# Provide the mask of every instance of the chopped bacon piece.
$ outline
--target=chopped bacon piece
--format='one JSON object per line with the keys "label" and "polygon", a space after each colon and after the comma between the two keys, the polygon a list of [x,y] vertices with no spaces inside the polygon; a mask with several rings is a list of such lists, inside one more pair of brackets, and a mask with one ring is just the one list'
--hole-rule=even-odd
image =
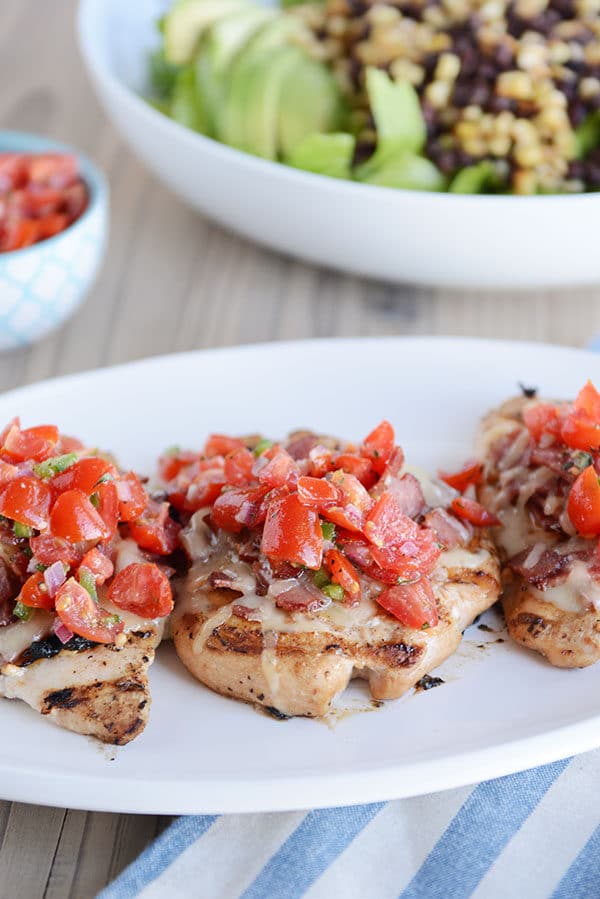
{"label": "chopped bacon piece", "polygon": [[425,510],[427,506],[419,480],[413,475],[408,473],[399,478],[393,477],[389,479],[386,486],[386,490],[393,495],[399,506],[403,514],[410,518],[415,519],[419,517]]}
{"label": "chopped bacon piece", "polygon": [[299,585],[291,588],[277,595],[275,601],[277,606],[285,611],[294,612],[298,611],[305,612],[312,612],[317,611],[325,605],[326,601],[325,597],[321,599],[313,593]]}
{"label": "chopped bacon piece", "polygon": [[297,461],[307,458],[311,450],[319,444],[319,439],[317,435],[309,432],[302,434],[294,434],[285,446],[285,448],[291,457]]}
{"label": "chopped bacon piece", "polygon": [[255,608],[249,607],[241,603],[236,603],[232,606],[231,610],[233,614],[245,620],[252,620],[256,621],[260,620],[262,616],[262,612],[260,608]]}
{"label": "chopped bacon piece", "polygon": [[216,570],[211,572],[208,581],[210,586],[214,589],[223,589],[225,588],[230,589],[234,587],[234,579],[231,575],[224,571]]}
{"label": "chopped bacon piece", "polygon": [[541,548],[534,546],[520,552],[509,559],[508,564],[514,572],[520,575],[528,582],[540,588],[551,578],[562,572],[570,562],[570,556],[560,554],[554,550]]}
{"label": "chopped bacon piece", "polygon": [[462,521],[443,508],[436,508],[425,515],[425,524],[435,532],[439,541],[447,550],[452,549],[458,546],[468,546],[473,534],[472,526],[466,521]]}

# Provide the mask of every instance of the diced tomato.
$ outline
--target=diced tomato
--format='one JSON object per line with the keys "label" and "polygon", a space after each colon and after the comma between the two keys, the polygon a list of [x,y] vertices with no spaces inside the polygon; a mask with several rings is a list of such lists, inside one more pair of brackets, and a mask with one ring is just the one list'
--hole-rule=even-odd
{"label": "diced tomato", "polygon": [[76,157],[71,154],[55,152],[56,153],[35,154],[29,158],[28,173],[29,181],[61,189],[65,188],[72,184],[78,178],[78,167]]}
{"label": "diced tomato", "polygon": [[45,529],[48,524],[52,494],[47,484],[32,475],[13,479],[0,489],[0,514],[23,525],[40,530]]}
{"label": "diced tomato", "polygon": [[319,478],[302,476],[298,479],[297,486],[298,499],[304,504],[313,508],[320,510],[336,504],[339,505],[341,498],[340,492],[334,484],[323,478]]}
{"label": "diced tomato", "polygon": [[[219,464],[209,468],[204,468],[195,476],[187,487],[183,501],[183,510],[192,513],[204,507],[212,504],[219,496],[226,482],[223,466]],[[176,505],[171,495],[170,498],[171,502]]]}
{"label": "diced tomato", "polygon": [[204,455],[209,458],[218,455],[225,456],[234,449],[244,447],[244,443],[242,439],[219,434],[211,434],[206,441],[204,449]]}
{"label": "diced tomato", "polygon": [[64,230],[69,225],[69,217],[64,213],[50,213],[37,220],[38,230],[36,240],[44,240],[54,236]]}
{"label": "diced tomato", "polygon": [[64,454],[75,452],[76,453],[85,449],[84,443],[77,438],[61,434],[59,442],[60,452]]}
{"label": "diced tomato", "polygon": [[37,218],[21,217],[19,218],[11,218],[6,223],[0,247],[1,251],[10,251],[27,247],[33,245],[40,237],[40,222]]}
{"label": "diced tomato", "polygon": [[361,592],[360,581],[356,570],[350,561],[340,552],[334,549],[329,549],[325,556],[325,565],[333,582],[339,584],[344,590],[350,603],[353,604],[359,600]]}
{"label": "diced tomato", "polygon": [[167,482],[172,480],[184,469],[189,465],[198,460],[198,454],[188,451],[175,451],[173,452],[165,452],[159,459],[158,464],[159,474],[162,479]]}
{"label": "diced tomato", "polygon": [[596,422],[600,422],[600,394],[589,379],[580,391],[575,401],[574,406],[576,410],[584,413]]}
{"label": "diced tomato", "polygon": [[500,521],[496,516],[489,512],[479,503],[466,497],[461,497],[453,500],[451,505],[453,511],[456,516],[473,524],[478,527],[499,525]]}
{"label": "diced tomato", "polygon": [[225,456],[224,467],[224,473],[227,483],[237,486],[243,486],[249,484],[253,477],[253,468],[255,460],[254,456],[246,447],[240,447],[233,450]]}
{"label": "diced tomato", "polygon": [[85,457],[75,463],[62,472],[54,475],[49,483],[55,496],[68,490],[79,489],[88,496],[97,491],[101,479],[106,475],[117,476],[116,468],[110,462],[98,457]]}
{"label": "diced tomato", "polygon": [[27,182],[28,160],[28,155],[21,153],[0,153],[0,194],[17,189],[23,186]]}
{"label": "diced tomato", "polygon": [[136,563],[129,565],[120,571],[115,577],[110,585],[108,595],[110,600],[117,606],[122,609],[133,612],[142,617],[153,619],[164,617],[172,611],[173,607],[172,591],[168,579],[156,564],[148,563]]}
{"label": "diced tomato", "polygon": [[453,488],[463,493],[471,486],[478,484],[481,481],[483,468],[480,462],[472,460],[465,463],[465,465],[458,471],[451,473],[444,471],[439,472],[440,479]]}
{"label": "diced tomato", "polygon": [[110,644],[114,643],[119,634],[124,630],[124,622],[116,616],[109,614],[96,603],[92,597],[72,576],[59,588],[55,597],[55,608],[61,622],[73,633],[93,642]]}
{"label": "diced tomato", "polygon": [[387,464],[391,458],[395,448],[395,435],[393,427],[387,420],[383,420],[364,440],[361,450],[364,456],[370,460],[374,469],[379,475],[383,474]]}
{"label": "diced tomato", "polygon": [[373,504],[372,498],[357,478],[342,471],[336,471],[331,476],[331,481],[339,491],[341,496],[339,505],[329,507],[322,512],[323,516],[334,523],[351,531],[362,533],[367,513]]}
{"label": "diced tomato", "polygon": [[275,560],[282,560],[311,569],[318,570],[321,566],[323,551],[323,540],[318,513],[302,504],[296,495],[290,494],[270,502],[262,536],[261,550],[266,556]]}
{"label": "diced tomato", "polygon": [[18,213],[24,216],[44,217],[57,212],[61,207],[63,200],[62,192],[53,188],[47,188],[43,186],[35,186],[25,189],[15,190],[7,198],[8,214]]}
{"label": "diced tomato", "polygon": [[215,526],[234,533],[239,533],[246,527],[251,528],[256,527],[264,521],[266,516],[266,510],[262,506],[267,491],[265,487],[258,488],[233,488],[225,491],[216,499],[211,511],[212,522]]}
{"label": "diced tomato", "polygon": [[14,427],[20,432],[21,426],[20,418],[17,416],[12,419],[4,428],[0,434],[0,447],[3,447],[7,437]]}
{"label": "diced tomato", "polygon": [[62,493],[55,501],[50,516],[50,529],[53,536],[60,537],[75,543],[82,541],[99,541],[108,537],[107,528],[103,519],[86,494],[80,490],[75,489]]}
{"label": "diced tomato", "polygon": [[540,441],[542,434],[546,433],[559,438],[561,430],[561,419],[558,408],[554,405],[546,403],[537,403],[526,407],[523,412],[523,420],[532,437],[536,442]]}
{"label": "diced tomato", "polygon": [[161,503],[150,499],[142,516],[135,521],[130,523],[129,528],[131,536],[141,548],[157,555],[169,555],[177,548],[180,526],[169,516],[169,502]]}
{"label": "diced tomato", "polygon": [[36,560],[43,565],[48,567],[58,561],[62,562],[70,567],[74,567],[79,565],[82,559],[84,552],[81,546],[72,543],[62,538],[56,537],[49,534],[44,534],[30,538],[30,546]]}
{"label": "diced tomato", "polygon": [[85,184],[81,180],[62,190],[64,207],[68,215],[70,223],[81,216],[86,209],[88,204],[88,196]]}
{"label": "diced tomato", "polygon": [[50,596],[42,573],[36,572],[29,577],[21,589],[18,599],[23,605],[33,608],[41,608],[51,611],[54,607],[54,599]]}
{"label": "diced tomato", "polygon": [[333,469],[333,453],[328,449],[321,445],[317,445],[309,451],[309,474],[314,477],[322,477]]}
{"label": "diced tomato", "polygon": [[268,462],[259,469],[258,474],[258,481],[270,489],[282,487],[292,480],[294,472],[297,472],[297,467],[293,458],[281,447],[277,447],[274,451],[268,451],[271,455]]}
{"label": "diced tomato", "polygon": [[394,586],[383,591],[375,598],[378,603],[405,626],[414,629],[418,629],[437,626],[439,620],[436,602],[431,584],[427,577],[423,577],[413,583]]}
{"label": "diced tomato", "polygon": [[97,511],[99,515],[104,523],[105,531],[105,540],[111,540],[117,530],[119,518],[119,502],[116,485],[111,480],[100,484],[94,494],[97,499]]}
{"label": "diced tomato", "polygon": [[364,533],[368,540],[378,547],[402,543],[407,540],[414,540],[419,532],[419,526],[411,519],[403,513],[402,508],[395,497],[390,492],[384,492],[376,502],[367,516],[364,527]]}
{"label": "diced tomato", "polygon": [[367,490],[371,489],[377,481],[378,476],[370,459],[365,457],[347,453],[343,453],[334,457],[334,464],[336,468],[353,475],[360,481]]}
{"label": "diced tomato", "polygon": [[80,568],[86,568],[92,574],[97,585],[101,586],[111,577],[114,571],[114,566],[112,562],[106,555],[96,548],[94,548],[85,553],[81,561]]}
{"label": "diced tomato", "polygon": [[386,570],[395,572],[401,578],[412,578],[421,574],[428,574],[433,568],[441,552],[434,532],[430,529],[420,528],[414,537],[395,544],[391,544],[380,547],[373,545],[370,550],[371,555],[377,565]]}
{"label": "diced tomato", "polygon": [[124,522],[134,521],[142,514],[146,506],[148,497],[144,487],[137,475],[130,471],[120,476],[115,484],[119,501],[119,521]]}
{"label": "diced tomato", "polygon": [[4,461],[0,461],[0,485],[4,484],[18,476],[19,472],[18,467]]}
{"label": "diced tomato", "polygon": [[579,475],[570,490],[567,505],[567,511],[570,519],[579,534],[585,537],[600,535],[600,484],[598,475],[591,464]]}
{"label": "diced tomato", "polygon": [[583,411],[574,409],[566,418],[562,424],[561,433],[562,440],[571,448],[586,451],[600,449],[600,421],[593,419]]}
{"label": "diced tomato", "polygon": [[5,435],[2,448],[17,462],[28,460],[42,461],[52,455],[59,438],[59,433],[57,427],[50,425],[44,425],[23,430],[15,422]]}

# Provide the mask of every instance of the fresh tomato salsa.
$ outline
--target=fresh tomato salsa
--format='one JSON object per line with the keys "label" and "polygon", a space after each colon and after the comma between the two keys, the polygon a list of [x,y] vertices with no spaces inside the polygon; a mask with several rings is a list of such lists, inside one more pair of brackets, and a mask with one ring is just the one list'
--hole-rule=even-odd
{"label": "fresh tomato salsa", "polygon": [[[442,549],[468,543],[472,535],[473,510],[432,508],[426,503],[418,478],[403,471],[404,457],[389,421],[382,421],[359,445],[345,444],[305,432],[293,435],[284,443],[211,434],[200,454],[174,448],[163,455],[158,463],[168,497],[184,524],[195,514],[201,514],[212,532],[235,542],[239,558],[252,561],[259,596],[273,580],[298,581],[296,586],[277,595],[276,605],[288,611],[315,611],[333,601],[355,607],[365,592],[407,628],[429,628],[438,624],[438,611],[430,578]],[[460,495],[448,487],[451,499]]]}
{"label": "fresh tomato salsa", "polygon": [[[125,624],[118,610],[130,611],[147,620],[168,616],[173,606],[169,575],[173,572],[162,562],[176,547],[178,526],[169,516],[169,505],[152,500],[136,473],[120,471],[112,458],[86,448],[79,440],[62,434],[53,424],[22,429],[18,418],[7,424],[0,436],[0,626],[29,619],[37,608],[54,615],[53,631],[64,644],[76,636],[95,643],[123,643]],[[109,604],[114,608],[109,613],[102,603]]]}
{"label": "fresh tomato salsa", "polygon": [[21,153],[0,153],[0,252],[12,251],[26,247],[62,232],[81,216],[87,206],[88,200],[87,188],[79,173],[77,160],[72,154],[58,153],[35,154]]}
{"label": "fresh tomato salsa", "polygon": [[552,454],[562,454],[562,475],[567,487],[566,502],[568,517],[577,534],[586,538],[599,537],[600,530],[600,394],[589,380],[580,391],[574,403],[553,404],[540,402],[525,408],[523,418],[537,451],[534,455],[542,464]]}

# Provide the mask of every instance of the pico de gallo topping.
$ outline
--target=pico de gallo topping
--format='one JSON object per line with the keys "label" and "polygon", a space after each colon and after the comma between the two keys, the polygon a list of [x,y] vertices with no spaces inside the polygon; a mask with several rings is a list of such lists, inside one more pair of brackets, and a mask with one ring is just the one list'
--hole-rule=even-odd
{"label": "pico de gallo topping", "polygon": [[509,559],[510,566],[536,587],[543,589],[561,582],[575,563],[586,563],[590,576],[600,580],[600,562],[597,539],[600,535],[600,394],[589,380],[579,392],[574,402],[547,402],[533,400],[525,405],[516,416],[515,428],[499,438],[492,447],[492,471],[487,474],[496,487],[495,512],[500,516],[506,509],[521,507],[528,517],[536,534],[544,539]]}
{"label": "pico de gallo topping", "polygon": [[[131,611],[144,618],[156,619],[168,615],[174,606],[169,580],[170,568],[156,562],[172,553],[177,544],[178,524],[169,517],[169,504],[151,498],[136,473],[121,471],[110,457],[88,449],[79,440],[62,434],[52,425],[23,428],[17,417],[0,432],[0,626],[30,618],[36,608],[55,614],[53,631],[64,644],[76,636],[95,643],[123,643],[125,624],[120,615],[103,608],[107,600],[120,610]],[[132,557],[123,551],[126,539],[136,543],[135,560],[121,566],[120,561]]]}
{"label": "pico de gallo topping", "polygon": [[77,160],[72,154],[60,153],[30,154],[26,153],[0,153],[0,252],[11,251],[26,247],[60,233],[72,224],[86,209],[88,202],[87,188],[79,173]]}
{"label": "pico de gallo topping", "polygon": [[[434,627],[438,622],[438,613],[430,578],[442,549],[470,542],[473,529],[451,510],[427,506],[419,480],[404,470],[404,455],[389,421],[382,421],[359,445],[345,444],[307,432],[294,433],[285,443],[212,434],[199,454],[173,447],[158,462],[168,498],[184,522],[199,514],[213,533],[234,543],[238,557],[251,564],[256,577],[256,593],[263,596],[274,585],[275,604],[286,611],[318,611],[333,601],[354,607],[365,593],[408,628]],[[230,573],[212,571],[210,582],[216,588],[233,587]],[[239,613],[246,607],[241,603],[235,606]],[[448,489],[451,498],[459,495]],[[276,586],[281,580],[285,589]]]}

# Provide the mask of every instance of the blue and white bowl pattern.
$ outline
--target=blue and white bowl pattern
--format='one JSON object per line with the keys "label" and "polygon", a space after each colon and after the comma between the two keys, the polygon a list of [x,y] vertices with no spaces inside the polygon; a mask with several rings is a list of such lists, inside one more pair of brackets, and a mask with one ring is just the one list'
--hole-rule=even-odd
{"label": "blue and white bowl pattern", "polygon": [[[81,217],[67,229],[54,237],[20,250],[0,254],[0,351],[24,346],[40,339],[65,321],[83,300],[95,277],[105,249],[108,209],[108,190],[102,176],[89,162],[76,153],[89,196],[88,207]],[[11,133],[0,133],[0,151],[40,152],[57,150],[75,152],[69,148],[32,135]]]}

